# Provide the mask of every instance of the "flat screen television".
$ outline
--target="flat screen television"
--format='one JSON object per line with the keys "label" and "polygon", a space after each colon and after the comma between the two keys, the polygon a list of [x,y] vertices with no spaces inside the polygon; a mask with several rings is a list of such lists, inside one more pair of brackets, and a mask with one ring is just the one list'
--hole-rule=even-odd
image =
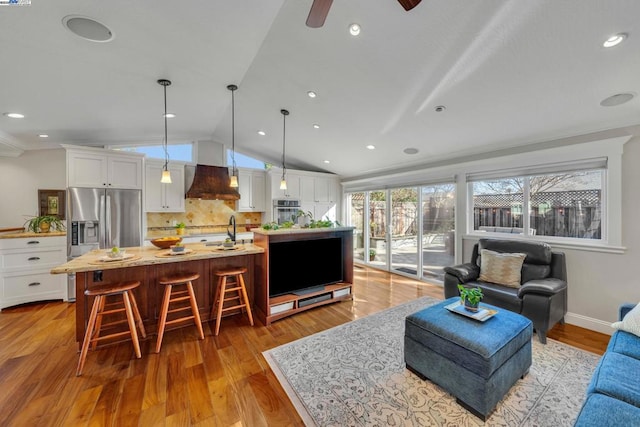
{"label": "flat screen television", "polygon": [[342,238],[333,238],[280,242],[274,242],[269,244],[269,297],[290,293],[301,294],[309,293],[322,286],[343,281],[343,251]]}

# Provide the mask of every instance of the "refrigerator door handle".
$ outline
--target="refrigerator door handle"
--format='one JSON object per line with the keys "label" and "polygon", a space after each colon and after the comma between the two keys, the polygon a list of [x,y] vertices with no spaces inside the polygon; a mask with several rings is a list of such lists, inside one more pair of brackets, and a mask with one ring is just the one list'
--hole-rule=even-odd
{"label": "refrigerator door handle", "polygon": [[99,206],[99,248],[106,248],[106,229],[105,206],[105,195],[100,195]]}
{"label": "refrigerator door handle", "polygon": [[105,248],[110,248],[112,244],[111,245],[112,240],[111,213],[111,196],[107,194],[106,199],[106,212],[105,216],[106,222],[105,226],[106,230],[106,237]]}

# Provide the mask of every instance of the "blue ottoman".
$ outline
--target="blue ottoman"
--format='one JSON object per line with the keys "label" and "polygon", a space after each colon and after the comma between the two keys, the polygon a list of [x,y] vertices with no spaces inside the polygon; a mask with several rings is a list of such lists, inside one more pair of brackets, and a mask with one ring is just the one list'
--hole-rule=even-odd
{"label": "blue ottoman", "polygon": [[532,322],[524,316],[486,304],[484,306],[498,310],[497,314],[483,323],[449,311],[444,307],[458,300],[457,296],[408,316],[405,320],[404,356],[407,368],[422,377],[435,383],[457,398],[457,402],[484,421],[489,416],[499,402],[518,379],[524,377],[530,368],[532,360],[531,352]]}

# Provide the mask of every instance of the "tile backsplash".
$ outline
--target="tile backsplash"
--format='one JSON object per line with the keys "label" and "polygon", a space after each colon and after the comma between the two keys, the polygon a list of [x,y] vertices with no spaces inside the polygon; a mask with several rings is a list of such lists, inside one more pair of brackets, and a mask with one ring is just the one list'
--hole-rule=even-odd
{"label": "tile backsplash", "polygon": [[249,228],[258,227],[262,222],[262,213],[239,213],[235,211],[236,201],[185,199],[185,213],[147,213],[147,235],[173,234],[173,224],[183,222],[187,225],[185,234],[220,233],[225,232],[231,215],[235,215],[238,232]]}

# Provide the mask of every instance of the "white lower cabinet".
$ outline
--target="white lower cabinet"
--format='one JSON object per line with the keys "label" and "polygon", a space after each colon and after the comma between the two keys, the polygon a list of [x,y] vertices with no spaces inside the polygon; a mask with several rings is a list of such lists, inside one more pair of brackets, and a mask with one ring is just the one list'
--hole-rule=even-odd
{"label": "white lower cabinet", "polygon": [[67,274],[53,275],[49,273],[52,268],[66,262],[66,236],[55,236],[53,237],[22,238],[0,239],[0,309],[29,302],[60,299],[67,300]]}

